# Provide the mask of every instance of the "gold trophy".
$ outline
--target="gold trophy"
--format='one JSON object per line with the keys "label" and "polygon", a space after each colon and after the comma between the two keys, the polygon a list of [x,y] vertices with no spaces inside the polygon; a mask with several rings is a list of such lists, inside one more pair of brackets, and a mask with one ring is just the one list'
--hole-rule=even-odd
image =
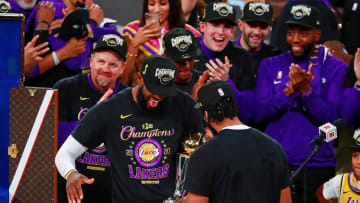
{"label": "gold trophy", "polygon": [[204,137],[200,132],[192,134],[191,134],[182,142],[183,152],[178,154],[176,175],[175,190],[173,196],[174,197],[169,197],[168,199],[163,201],[163,203],[176,203],[176,200],[180,199],[183,195],[184,191],[184,185],[186,178],[188,162],[189,162],[190,156],[195,150],[198,146],[206,142],[205,138]]}

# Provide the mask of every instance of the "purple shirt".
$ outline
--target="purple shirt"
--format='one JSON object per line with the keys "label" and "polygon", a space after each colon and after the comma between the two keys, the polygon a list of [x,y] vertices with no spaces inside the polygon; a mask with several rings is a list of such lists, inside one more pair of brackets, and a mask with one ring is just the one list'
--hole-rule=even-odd
{"label": "purple shirt", "polygon": [[26,10],[25,10],[18,5],[18,3],[14,0],[10,0],[9,3],[11,7],[11,9],[20,13],[22,13],[27,16],[28,15],[31,13],[32,9]]}
{"label": "purple shirt", "polygon": [[237,103],[239,114],[239,118],[242,122],[246,122],[250,120],[253,114],[254,109],[254,105],[255,97],[254,99],[255,94],[254,90],[247,90],[239,91],[231,79],[228,79],[226,82],[230,85],[233,91],[235,99]]}
{"label": "purple shirt", "polygon": [[[334,122],[339,116],[339,105],[343,90],[344,78],[346,71],[346,65],[341,60],[329,55],[323,46],[317,46],[312,56],[300,61],[293,58],[290,51],[280,55],[264,59],[260,65],[257,77],[256,88],[256,106],[254,114],[254,120],[259,123],[267,123],[266,133],[278,141],[284,148],[287,154],[289,163],[296,166],[301,165],[312,148],[307,147],[309,142],[318,135],[318,126],[328,122]],[[313,64],[313,74],[315,78],[310,84],[312,88],[312,92],[306,96],[296,93],[288,97],[282,92],[290,78],[288,78],[290,64],[295,63],[301,66],[301,68],[307,70],[310,62]],[[312,158],[307,166],[312,167],[330,167],[335,166],[336,159],[333,150],[332,143],[324,143],[317,155]]]}
{"label": "purple shirt", "polygon": [[216,58],[220,58],[222,52],[215,52],[208,48],[205,44],[203,40],[203,34],[200,39],[200,46],[203,52],[207,58],[207,59],[211,60],[215,60]]}

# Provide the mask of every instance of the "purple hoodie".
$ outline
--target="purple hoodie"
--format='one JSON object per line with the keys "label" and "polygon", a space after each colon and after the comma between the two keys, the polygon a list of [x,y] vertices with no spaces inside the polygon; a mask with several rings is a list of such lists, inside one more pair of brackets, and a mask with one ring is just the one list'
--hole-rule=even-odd
{"label": "purple hoodie", "polygon": [[[317,46],[312,56],[301,60],[296,60],[292,55],[290,51],[280,55],[264,59],[259,68],[256,85],[256,106],[254,114],[255,122],[268,124],[265,132],[279,142],[284,148],[287,154],[289,163],[296,166],[300,165],[311,151],[313,146],[311,148],[307,147],[309,142],[318,135],[318,126],[328,122],[334,122],[339,116],[339,106],[343,90],[344,78],[346,71],[346,65],[340,60],[328,54],[326,49],[322,46]],[[288,98],[283,91],[288,81],[289,68],[291,63],[295,63],[301,66],[301,68],[307,70],[309,63],[313,63],[313,74],[316,78],[310,83],[312,90],[310,94],[303,96],[299,93],[295,93]],[[324,143],[317,155],[312,158],[307,166],[312,167],[330,167],[335,166],[336,159],[333,150],[332,143]]]}

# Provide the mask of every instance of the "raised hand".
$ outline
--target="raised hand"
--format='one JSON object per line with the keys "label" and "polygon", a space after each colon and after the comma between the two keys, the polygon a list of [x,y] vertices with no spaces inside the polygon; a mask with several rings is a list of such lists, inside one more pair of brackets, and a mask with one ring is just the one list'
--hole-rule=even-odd
{"label": "raised hand", "polygon": [[289,76],[290,82],[289,86],[291,86],[296,92],[300,92],[304,95],[305,94],[311,89],[310,82],[314,79],[314,75],[312,73],[312,64],[309,64],[307,72],[300,67],[299,65],[295,64],[291,64],[290,69]]}
{"label": "raised hand", "polygon": [[97,104],[100,103],[105,100],[109,97],[110,97],[113,92],[113,89],[109,88],[99,100],[97,103]]}
{"label": "raised hand", "polygon": [[207,71],[204,71],[202,75],[198,78],[198,80],[193,87],[193,88],[190,94],[197,102],[198,99],[197,94],[199,89],[201,88],[206,81],[209,76],[210,73],[209,70],[205,70]]}
{"label": "raised hand", "polygon": [[220,59],[216,58],[215,63],[213,60],[209,60],[209,61],[210,62],[205,64],[208,69],[209,69],[210,73],[210,75],[212,75],[221,80],[227,81],[229,77],[229,73],[231,66],[232,68],[232,63],[231,65],[227,56],[225,56],[225,63],[223,63]]}
{"label": "raised hand", "polygon": [[160,27],[152,28],[151,27],[157,22],[153,21],[143,27],[139,28],[134,38],[131,42],[131,44],[135,47],[137,47],[149,40],[153,39],[157,39],[161,37],[161,29]]}
{"label": "raised hand", "polygon": [[85,52],[86,48],[86,36],[85,38],[77,39],[74,37],[70,39],[62,49],[61,47],[62,52],[68,57],[65,57],[66,59],[69,58],[77,57],[78,56]]}
{"label": "raised hand", "polygon": [[[38,3],[37,13],[36,13],[38,21],[38,28],[48,28],[50,27],[47,23],[51,24],[54,18],[55,14],[55,8],[52,2],[46,1],[42,1]],[[40,26],[42,27],[39,27]]]}
{"label": "raised hand", "polygon": [[48,42],[45,42],[36,46],[35,45],[36,41],[39,39],[39,35],[36,35],[24,48],[24,71],[25,75],[30,75],[33,71],[35,67],[36,64],[44,58],[40,57],[48,51],[49,51]]}
{"label": "raised hand", "polygon": [[100,26],[101,22],[103,22],[104,18],[104,13],[103,11],[98,4],[93,3],[89,8],[89,18],[95,20],[98,26]]}

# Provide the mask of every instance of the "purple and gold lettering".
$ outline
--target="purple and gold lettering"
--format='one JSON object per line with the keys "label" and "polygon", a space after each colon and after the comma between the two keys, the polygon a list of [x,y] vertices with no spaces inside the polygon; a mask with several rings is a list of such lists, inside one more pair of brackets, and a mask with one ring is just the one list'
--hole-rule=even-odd
{"label": "purple and gold lettering", "polygon": [[162,171],[164,170],[161,168],[157,168],[157,175],[156,175],[158,179],[162,178],[163,176]]}
{"label": "purple and gold lettering", "polygon": [[165,130],[153,129],[146,131],[136,131],[136,128],[132,126],[122,126],[122,130],[120,134],[120,136],[121,140],[126,141],[127,141],[131,138],[148,138],[166,136],[170,136],[174,134],[174,129]]}
{"label": "purple and gold lettering", "polygon": [[94,153],[85,152],[85,153],[77,158],[77,162],[89,165],[103,166],[108,167],[106,166],[110,166],[110,162],[107,156],[103,155],[93,154]]}
{"label": "purple and gold lettering", "polygon": [[97,165],[104,165],[104,156],[102,155],[98,155],[97,158]]}
{"label": "purple and gold lettering", "polygon": [[140,167],[136,167],[136,177],[134,178],[138,179],[142,179],[142,172]]}
{"label": "purple and gold lettering", "polygon": [[169,164],[165,164],[162,168],[163,168],[163,177],[168,177],[168,174],[169,170],[168,172],[169,166]]}
{"label": "purple and gold lettering", "polygon": [[156,179],[157,178],[156,175],[156,168],[153,168],[149,170],[151,180],[152,179]]}
{"label": "purple and gold lettering", "polygon": [[142,178],[145,179],[149,179],[150,178],[149,175],[149,170],[147,169],[143,169],[143,173],[141,174],[143,174]]}
{"label": "purple and gold lettering", "polygon": [[133,127],[131,126],[126,126],[124,127],[123,125],[120,135],[121,140],[126,141],[131,138],[131,132],[133,131]]}
{"label": "purple and gold lettering", "polygon": [[89,164],[89,154],[87,151],[84,155],[83,159],[83,163],[85,163]]}
{"label": "purple and gold lettering", "polygon": [[90,153],[90,163],[88,164],[95,165],[97,164],[96,159],[97,155],[95,154]]}
{"label": "purple and gold lettering", "polygon": [[110,162],[108,157],[106,156],[104,156],[104,165],[106,166],[110,166]]}
{"label": "purple and gold lettering", "polygon": [[128,165],[129,170],[130,178],[135,178],[135,177],[132,172],[133,172],[133,170],[132,165]]}
{"label": "purple and gold lettering", "polygon": [[150,169],[138,167],[135,168],[134,169],[132,165],[128,165],[129,173],[130,178],[135,179],[160,179],[167,178],[168,176],[168,172],[169,164],[166,164],[161,167],[157,168],[150,168]]}

